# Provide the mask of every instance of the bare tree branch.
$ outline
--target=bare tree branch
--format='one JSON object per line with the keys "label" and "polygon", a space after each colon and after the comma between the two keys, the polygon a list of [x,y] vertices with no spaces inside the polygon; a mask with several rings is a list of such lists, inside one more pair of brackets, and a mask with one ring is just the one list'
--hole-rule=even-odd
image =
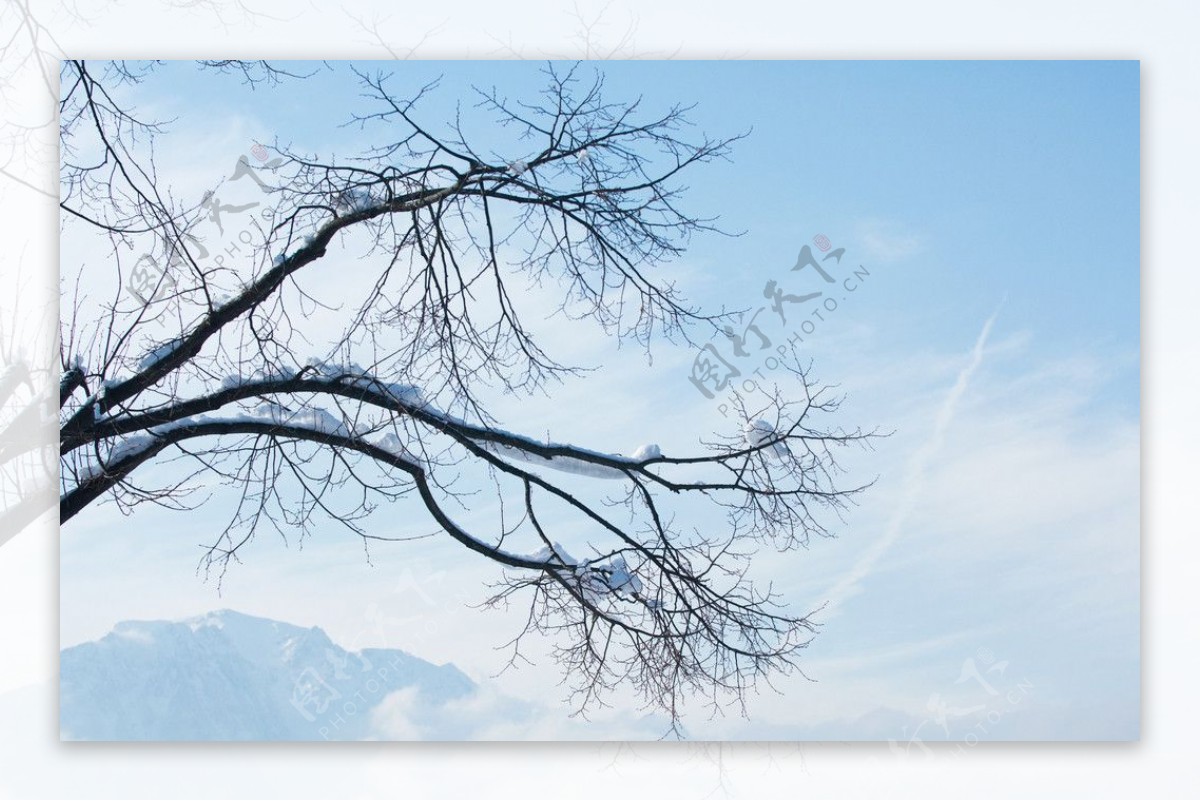
{"label": "bare tree branch", "polygon": [[[538,392],[580,369],[553,357],[525,319],[541,310],[524,296],[523,281],[557,289],[559,312],[645,346],[662,337],[688,342],[692,332],[724,318],[695,309],[657,268],[684,251],[692,235],[717,231],[713,220],[685,212],[681,175],[728,154],[735,140],[690,136],[684,106],[649,115],[639,103],[606,100],[602,78],[549,66],[541,97],[511,102],[494,89],[478,90],[474,112],[492,117],[502,133],[483,140],[468,135],[461,116],[436,127],[419,118],[420,103],[436,86],[398,97],[383,74],[356,73],[367,103],[351,123],[382,141],[354,160],[325,158],[274,142],[269,163],[274,209],[263,219],[262,242],[231,267],[206,262],[193,235],[199,208],[178,202],[152,162],[153,140],[169,133],[168,123],[139,119],[111,86],[146,80],[150,65],[109,65],[100,79],[86,62],[63,66],[63,210],[110,241],[117,267],[136,242],[163,249],[180,269],[166,297],[177,311],[179,332],[166,339],[146,334],[152,303],[99,302],[99,314],[64,320],[60,398],[61,518],[64,524],[104,497],[128,510],[145,502],[186,510],[214,486],[237,496],[236,511],[207,552],[203,566],[223,573],[258,532],[273,529],[285,537],[336,524],[367,541],[402,541],[414,535],[369,517],[381,505],[417,501],[440,532],[498,566],[487,604],[528,603],[523,637],[533,631],[551,638],[580,710],[591,709],[614,687],[630,686],[678,723],[684,698],[699,694],[718,709],[728,693],[740,701],[757,682],[793,667],[814,626],[749,578],[750,559],[761,544],[787,551],[829,532],[823,518],[840,513],[866,486],[841,487],[838,450],[868,443],[875,432],[822,427],[839,400],[814,386],[798,358],[790,365],[799,396],[778,391],[755,408],[740,407],[745,431],[699,440],[696,454],[663,454],[657,448],[627,456],[507,431],[488,409],[492,392]],[[356,260],[378,266],[364,295],[344,307],[344,329],[330,350],[313,358],[302,324],[312,310],[333,307],[308,289],[307,276],[353,244],[366,249]],[[501,508],[520,510],[470,532],[449,510],[470,503],[472,477],[485,474]],[[277,81],[305,79],[264,63],[201,62],[267,90]],[[699,505],[720,511],[699,528],[678,524],[680,514]],[[572,555],[561,542],[582,531],[586,550]],[[523,159],[501,156],[501,145],[522,148]]]}

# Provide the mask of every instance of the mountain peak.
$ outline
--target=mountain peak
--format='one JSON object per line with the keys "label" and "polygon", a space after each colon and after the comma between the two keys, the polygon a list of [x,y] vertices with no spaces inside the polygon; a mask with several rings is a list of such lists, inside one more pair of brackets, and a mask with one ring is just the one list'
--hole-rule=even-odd
{"label": "mountain peak", "polygon": [[179,621],[121,621],[102,639],[65,649],[61,653],[61,729],[63,738],[109,740],[289,740],[354,739],[366,733],[371,709],[396,690],[411,690],[433,703],[444,703],[474,692],[475,684],[453,665],[438,666],[396,649],[347,650],[333,642],[319,626],[308,628],[223,608]]}

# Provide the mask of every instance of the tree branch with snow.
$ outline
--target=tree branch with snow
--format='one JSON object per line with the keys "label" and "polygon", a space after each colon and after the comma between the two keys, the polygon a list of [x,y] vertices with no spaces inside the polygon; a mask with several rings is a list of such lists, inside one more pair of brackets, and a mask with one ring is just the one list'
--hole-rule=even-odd
{"label": "tree branch with snow", "polygon": [[[61,520],[66,524],[104,498],[131,512],[144,503],[192,509],[216,491],[236,498],[235,511],[207,550],[203,566],[222,575],[262,530],[302,539],[335,524],[367,542],[406,541],[429,528],[495,564],[497,580],[480,594],[491,605],[526,604],[524,632],[512,643],[515,660],[530,633],[550,638],[580,710],[589,710],[615,688],[630,687],[677,722],[685,699],[698,694],[718,707],[793,665],[812,633],[811,623],[750,577],[750,561],[759,546],[790,550],[821,534],[865,485],[841,486],[837,452],[869,441],[873,433],[821,425],[837,411],[838,399],[815,387],[800,360],[793,361],[794,388],[740,411],[743,428],[725,436],[697,437],[696,453],[676,454],[648,444],[627,455],[567,442],[549,442],[506,429],[490,410],[495,393],[541,393],[579,369],[555,358],[526,320],[545,313],[519,289],[528,282],[557,289],[558,310],[643,346],[663,337],[683,341],[722,318],[691,307],[657,267],[683,252],[691,235],[717,231],[714,221],[686,213],[680,175],[728,155],[735,139],[690,138],[684,107],[658,113],[606,99],[602,79],[549,67],[543,95],[517,103],[485,90],[473,99],[505,135],[468,135],[460,118],[435,126],[418,118],[421,102],[436,86],[399,97],[383,74],[356,73],[366,99],[352,123],[381,142],[356,159],[325,158],[277,143],[271,148],[274,209],[264,220],[261,245],[238,253],[235,265],[211,265],[196,253],[197,208],[179,204],[153,165],[152,144],[170,128],[137,118],[111,88],[146,76],[115,67],[99,78],[85,61],[64,63],[64,208],[69,222],[108,237],[114,254],[165,243],[182,268],[168,297],[179,328],[163,334],[147,326],[152,304],[130,308],[118,300],[64,317],[60,393]],[[369,269],[364,291],[354,297],[322,297],[311,288],[330,266]],[[471,477],[484,476],[503,513],[487,524],[457,519],[477,490]],[[327,346],[315,346],[306,325],[314,310],[337,307],[342,325]],[[702,528],[679,525],[677,511],[701,507],[719,511]],[[417,504],[421,520],[371,514],[391,504]],[[304,80],[248,64],[246,80]],[[104,170],[78,155],[98,153]]]}

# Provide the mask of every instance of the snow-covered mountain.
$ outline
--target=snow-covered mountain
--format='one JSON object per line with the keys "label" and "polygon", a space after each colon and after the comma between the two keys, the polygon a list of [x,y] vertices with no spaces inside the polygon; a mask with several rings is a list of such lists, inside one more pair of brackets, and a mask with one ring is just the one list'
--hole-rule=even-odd
{"label": "snow-covered mountain", "polygon": [[60,730],[63,739],[110,740],[343,740],[373,737],[373,713],[389,695],[402,690],[419,704],[416,711],[436,716],[440,708],[474,695],[477,686],[454,665],[436,665],[399,650],[369,649],[353,652],[336,645],[319,627],[305,628],[225,610],[182,621],[124,621],[102,638],[61,651]]}

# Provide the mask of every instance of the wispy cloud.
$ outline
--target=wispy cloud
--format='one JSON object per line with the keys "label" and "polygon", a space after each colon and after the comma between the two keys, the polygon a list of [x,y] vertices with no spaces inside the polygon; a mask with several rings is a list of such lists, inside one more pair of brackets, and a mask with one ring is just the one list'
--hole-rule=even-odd
{"label": "wispy cloud", "polygon": [[847,598],[858,592],[860,583],[871,571],[902,533],[916,504],[924,489],[930,464],[944,444],[946,433],[977,369],[983,360],[984,350],[993,325],[1000,310],[999,306],[984,324],[970,354],[968,362],[959,373],[955,382],[947,394],[937,414],[933,431],[928,440],[914,452],[908,464],[904,486],[898,507],[888,522],[883,534],[837,582],[826,595],[825,613],[830,613]]}
{"label": "wispy cloud", "polygon": [[857,226],[856,233],[864,249],[871,259],[879,263],[890,263],[904,260],[921,252],[925,246],[925,237],[894,221],[879,219],[868,219],[860,222]]}
{"label": "wispy cloud", "polygon": [[590,715],[586,718],[569,716],[562,705],[549,706],[537,701],[514,698],[488,685],[482,685],[469,695],[432,706],[417,688],[408,688],[390,694],[372,711],[370,739],[393,740],[553,741],[574,740],[657,740],[669,731],[669,722],[661,715],[644,714],[628,709],[613,709]]}

